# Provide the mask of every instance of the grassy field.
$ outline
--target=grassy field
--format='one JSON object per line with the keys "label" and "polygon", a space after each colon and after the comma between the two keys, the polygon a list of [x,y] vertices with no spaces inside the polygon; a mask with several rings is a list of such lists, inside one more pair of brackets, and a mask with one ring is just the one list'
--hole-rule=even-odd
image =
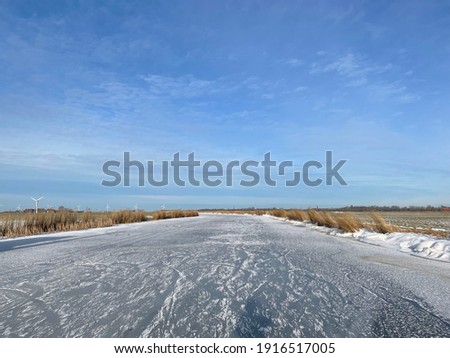
{"label": "grassy field", "polygon": [[198,216],[198,211],[192,210],[157,211],[152,213],[141,211],[124,210],[111,212],[76,212],[67,210],[59,211],[32,213],[12,212],[14,213],[0,213],[0,237],[7,238],[21,236],[34,235],[43,233],[56,232],[94,228],[101,227],[106,227],[118,224],[141,222],[149,220],[156,220],[194,216]]}
{"label": "grassy field", "polygon": [[[382,215],[388,223],[404,228],[429,229],[438,230],[442,230],[450,233],[450,212],[440,211],[432,211],[410,212],[400,211],[398,212],[383,212]],[[370,213],[364,212],[352,212],[351,214],[355,216],[364,222],[372,222],[370,215]]]}

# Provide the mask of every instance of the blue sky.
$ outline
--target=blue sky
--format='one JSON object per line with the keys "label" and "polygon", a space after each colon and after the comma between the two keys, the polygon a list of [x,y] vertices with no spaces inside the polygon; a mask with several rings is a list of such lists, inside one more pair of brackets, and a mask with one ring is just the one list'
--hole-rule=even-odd
{"label": "blue sky", "polygon": [[[450,110],[450,4],[446,1],[58,1],[3,1],[0,7],[0,210],[33,206],[29,196],[45,196],[41,206],[89,207],[94,209],[134,207],[156,209],[163,203],[168,207],[296,207],[362,205],[450,205],[450,180]],[[101,165],[107,160],[122,160],[124,151],[129,151],[133,159],[161,161],[168,160],[178,151],[184,159],[193,150],[200,161],[261,160],[269,150],[276,160],[290,160],[299,165],[308,160],[324,160],[326,150],[333,150],[335,159],[348,159],[341,172],[348,184],[310,188],[303,185],[291,188],[262,185],[253,188],[231,187],[128,187],[106,188],[99,185],[104,178]]]}

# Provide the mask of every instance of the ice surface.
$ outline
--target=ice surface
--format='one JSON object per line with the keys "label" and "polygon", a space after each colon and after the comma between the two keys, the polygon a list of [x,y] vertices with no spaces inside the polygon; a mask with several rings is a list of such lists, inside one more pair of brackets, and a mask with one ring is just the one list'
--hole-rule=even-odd
{"label": "ice surface", "polygon": [[[196,217],[118,226],[110,228],[71,232],[0,241],[0,337],[305,337],[450,337],[450,267],[447,262],[421,259],[390,249],[320,232],[308,227],[296,226],[267,217],[235,215],[203,215]],[[406,247],[414,246],[415,250],[443,250],[435,245],[412,240]]]}

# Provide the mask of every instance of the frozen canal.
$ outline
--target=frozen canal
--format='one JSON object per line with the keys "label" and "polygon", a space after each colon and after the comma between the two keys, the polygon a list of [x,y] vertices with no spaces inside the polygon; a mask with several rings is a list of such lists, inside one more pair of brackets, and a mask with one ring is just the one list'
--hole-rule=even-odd
{"label": "frozen canal", "polygon": [[63,233],[24,239],[0,241],[0,337],[325,337],[414,337],[419,336],[450,337],[450,264],[416,257],[348,239],[334,237],[267,217],[228,215],[201,215],[200,217],[168,220],[71,233]]}

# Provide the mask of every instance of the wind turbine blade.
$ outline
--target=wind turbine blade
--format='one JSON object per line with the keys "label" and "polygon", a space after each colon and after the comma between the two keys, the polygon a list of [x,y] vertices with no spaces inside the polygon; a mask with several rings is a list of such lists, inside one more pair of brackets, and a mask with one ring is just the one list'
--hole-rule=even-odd
{"label": "wind turbine blade", "polygon": [[38,200],[33,197],[30,197],[32,200],[36,201]]}
{"label": "wind turbine blade", "polygon": [[39,197],[41,198],[37,199],[39,201],[43,199],[45,197]]}

